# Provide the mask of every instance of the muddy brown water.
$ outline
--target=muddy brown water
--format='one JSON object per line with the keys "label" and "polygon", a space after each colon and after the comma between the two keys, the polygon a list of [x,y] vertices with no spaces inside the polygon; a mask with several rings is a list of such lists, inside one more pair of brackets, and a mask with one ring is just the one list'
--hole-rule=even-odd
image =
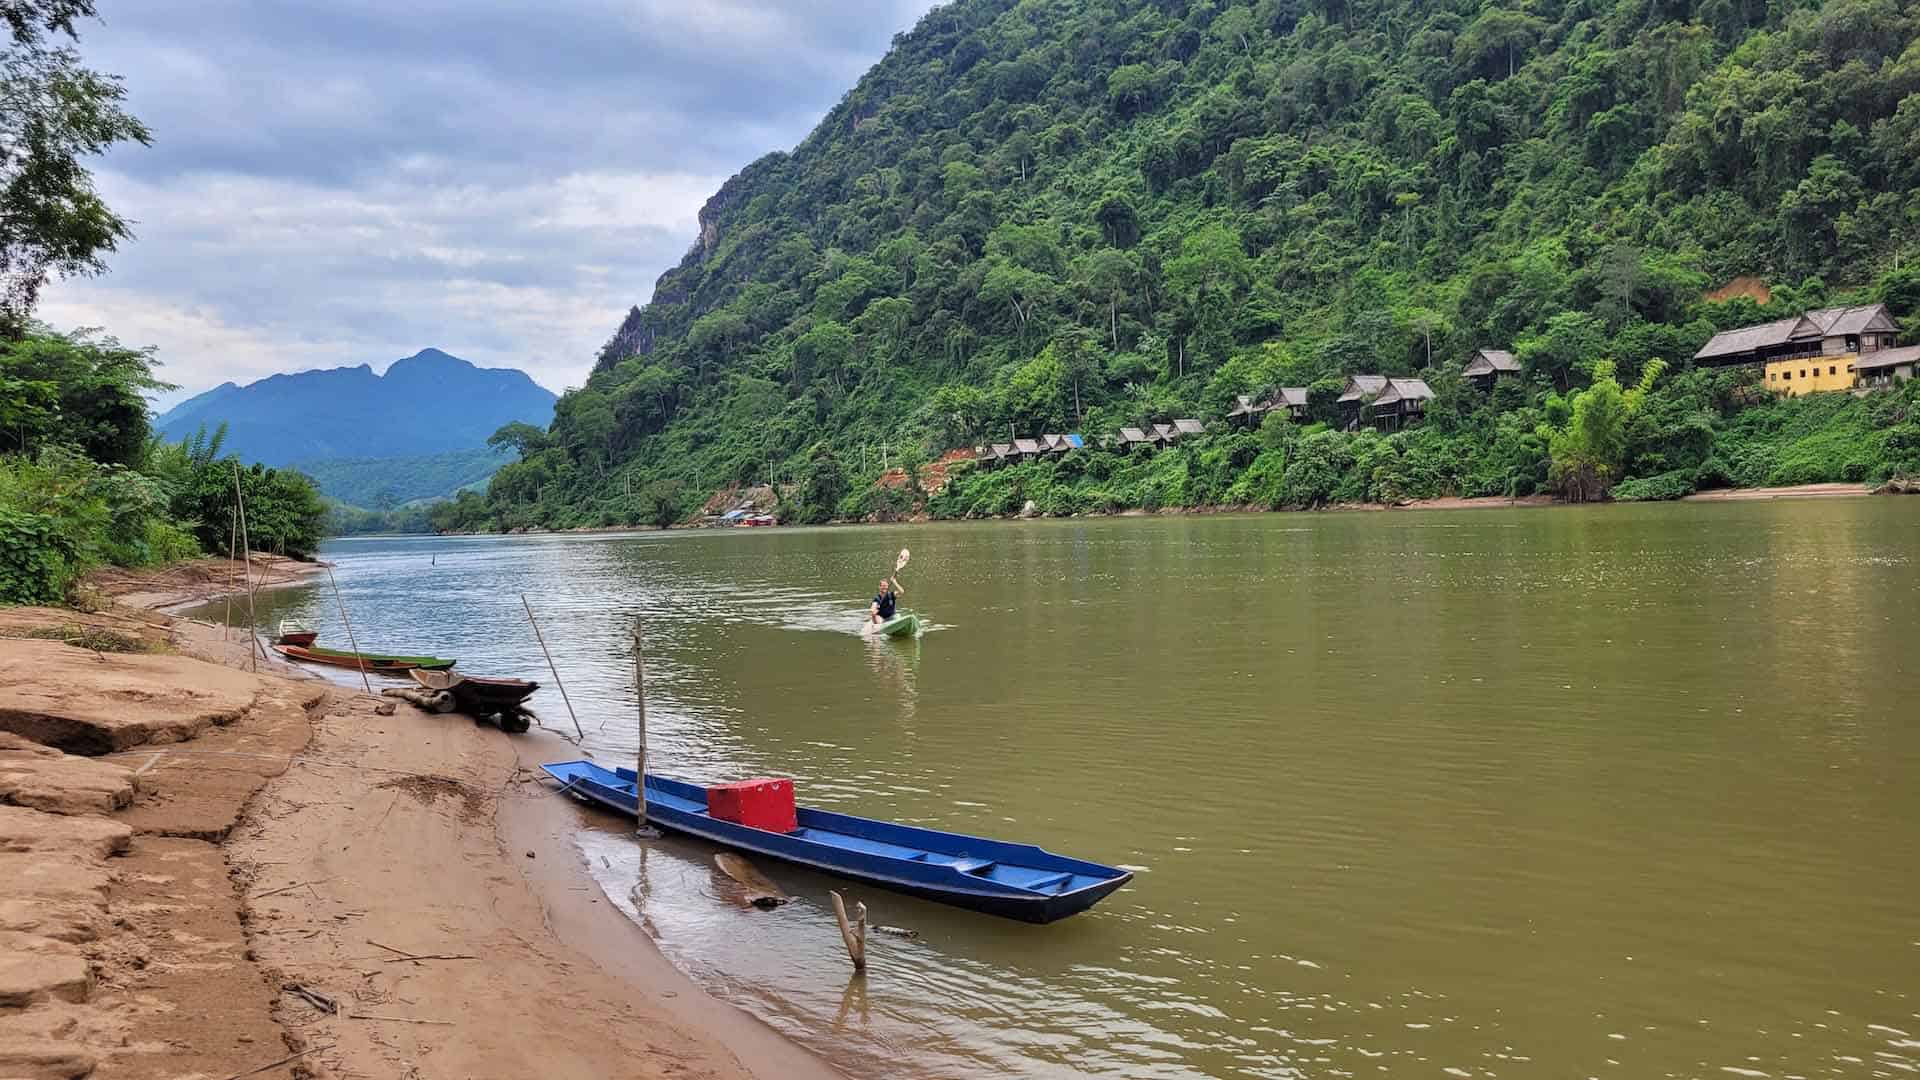
{"label": "muddy brown water", "polygon": [[[1138,869],[1137,881],[1086,915],[1045,927],[1018,925],[856,886],[878,922],[919,933],[875,938],[867,979],[851,981],[825,892],[842,883],[766,861],[759,866],[797,901],[771,912],[744,906],[706,844],[670,839],[642,847],[612,824],[582,830],[580,852],[603,886],[693,976],[862,1075],[1216,1077],[1373,1076],[1904,1076],[1920,1065],[1920,499],[1840,499],[1790,503],[1052,521],[941,526],[548,537],[348,540],[328,545],[362,647],[458,656],[461,670],[551,680],[519,605],[524,591],[540,616],[597,760],[627,762],[635,746],[627,625],[647,618],[653,767],[698,781],[789,774],[807,804],[1009,839]],[[916,643],[866,642],[853,632],[866,598],[901,546],[912,547],[905,602],[935,625]],[[346,646],[325,585],[262,596],[262,624],[292,614]],[[549,726],[569,724],[550,684],[533,699]]]}

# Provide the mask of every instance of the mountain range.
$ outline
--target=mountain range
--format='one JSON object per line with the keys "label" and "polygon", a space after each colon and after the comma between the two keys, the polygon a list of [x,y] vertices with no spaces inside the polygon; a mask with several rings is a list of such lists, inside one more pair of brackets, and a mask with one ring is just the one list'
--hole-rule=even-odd
{"label": "mountain range", "polygon": [[203,425],[210,433],[224,423],[227,427],[226,449],[247,460],[276,466],[341,459],[407,458],[481,449],[495,430],[516,420],[544,427],[552,419],[555,396],[518,369],[484,369],[433,347],[393,362],[382,375],[369,365],[279,374],[242,386],[229,382],[184,401],[157,418],[154,428],[169,440],[190,436]]}

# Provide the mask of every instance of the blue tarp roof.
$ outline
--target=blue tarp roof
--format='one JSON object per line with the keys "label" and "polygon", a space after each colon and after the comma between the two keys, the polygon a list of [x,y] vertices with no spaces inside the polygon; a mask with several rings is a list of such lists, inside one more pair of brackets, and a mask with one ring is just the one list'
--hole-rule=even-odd
{"label": "blue tarp roof", "polygon": [[721,516],[722,520],[736,520],[748,515],[750,510],[743,508],[730,511]]}
{"label": "blue tarp roof", "polygon": [[1085,448],[1085,443],[1082,435],[1069,433],[1064,437],[1073,448]]}

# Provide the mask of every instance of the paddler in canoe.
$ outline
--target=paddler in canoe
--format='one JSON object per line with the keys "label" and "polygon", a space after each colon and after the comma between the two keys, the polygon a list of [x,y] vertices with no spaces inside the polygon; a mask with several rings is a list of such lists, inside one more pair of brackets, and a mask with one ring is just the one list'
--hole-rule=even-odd
{"label": "paddler in canoe", "polygon": [[872,600],[870,608],[870,625],[876,627],[890,620],[895,616],[898,598],[905,591],[892,576],[879,580],[879,591]]}
{"label": "paddler in canoe", "polygon": [[897,582],[897,575],[905,566],[910,555],[908,550],[902,549],[891,574],[880,579],[878,591],[871,601],[867,620],[862,629],[863,635],[883,634],[890,637],[917,636],[920,630],[920,619],[911,612],[897,611],[898,597],[906,591]]}

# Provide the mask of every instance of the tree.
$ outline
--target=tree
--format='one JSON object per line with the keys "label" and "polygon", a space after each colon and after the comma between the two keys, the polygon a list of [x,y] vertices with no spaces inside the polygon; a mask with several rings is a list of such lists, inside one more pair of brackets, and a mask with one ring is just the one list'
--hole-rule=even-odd
{"label": "tree", "polygon": [[987,393],[979,387],[965,383],[950,383],[937,388],[925,408],[927,429],[941,445],[952,446],[968,443],[984,432],[990,405]]}
{"label": "tree", "polygon": [[[791,506],[792,520],[801,524],[819,524],[831,520],[840,502],[847,494],[848,486],[837,458],[827,444],[823,442],[815,445],[809,456],[809,462],[796,505]],[[789,509],[788,504],[783,504],[782,510]]]}
{"label": "tree", "polygon": [[11,44],[0,52],[0,185],[0,336],[14,339],[27,333],[27,320],[49,275],[91,275],[105,270],[104,256],[132,233],[129,224],[100,199],[81,160],[102,153],[120,142],[149,143],[149,130],[120,106],[126,92],[118,78],[81,67],[77,53],[57,39],[77,40],[75,21],[95,15],[92,0],[7,0],[0,10],[11,36]]}
{"label": "tree", "polygon": [[67,445],[98,462],[131,466],[137,464],[146,451],[150,431],[145,395],[172,388],[153,376],[153,350],[127,348],[114,339],[86,329],[62,335],[41,328],[30,334],[0,341],[0,452],[33,454],[46,445]]}
{"label": "tree", "polygon": [[1085,414],[1083,391],[1092,380],[1098,377],[1102,367],[1098,348],[1089,332],[1079,327],[1070,327],[1057,334],[1049,347],[1058,358],[1065,378],[1070,385],[1076,426],[1084,422]]}
{"label": "tree", "polygon": [[1013,324],[1022,343],[1027,340],[1028,331],[1043,307],[1051,302],[1058,289],[1057,283],[1048,275],[1003,259],[994,261],[981,283],[980,298],[990,304],[1005,307],[1013,316]]}
{"label": "tree", "polygon": [[1108,308],[1111,345],[1116,352],[1120,349],[1117,315],[1119,305],[1138,285],[1141,274],[1141,267],[1138,258],[1127,252],[1112,248],[1102,248],[1082,260],[1079,269],[1080,284],[1086,293],[1104,302]]}
{"label": "tree", "polygon": [[511,448],[522,460],[547,448],[550,444],[548,432],[531,424],[516,421],[503,426],[495,431],[487,440],[487,445],[496,450]]}
{"label": "tree", "polygon": [[1517,359],[1529,374],[1540,373],[1549,377],[1557,388],[1567,389],[1575,372],[1581,372],[1607,349],[1608,340],[1604,325],[1599,318],[1585,313],[1563,312],[1549,319],[1542,333],[1521,338],[1516,344]]}
{"label": "tree", "polygon": [[1572,502],[1601,500],[1619,479],[1628,453],[1628,423],[1641,408],[1654,382],[1664,370],[1663,361],[1650,361],[1639,385],[1624,392],[1615,377],[1612,360],[1595,362],[1593,385],[1573,396],[1570,417],[1565,427],[1546,433],[1553,465],[1549,480]]}
{"label": "tree", "polygon": [[640,491],[639,500],[638,520],[664,529],[674,525],[681,517],[680,499],[683,485],[677,480],[662,480],[648,485]]}
{"label": "tree", "polygon": [[1155,79],[1152,70],[1143,64],[1131,64],[1114,69],[1107,77],[1108,98],[1110,106],[1118,116],[1130,119],[1151,105],[1155,96]]}
{"label": "tree", "polygon": [[1097,205],[1094,212],[1094,220],[1101,226],[1104,238],[1109,245],[1119,248],[1130,248],[1140,240],[1140,228],[1138,212],[1133,204],[1125,195],[1118,193],[1109,193]]}
{"label": "tree", "polygon": [[[1231,345],[1229,326],[1234,303],[1250,282],[1250,263],[1239,234],[1226,225],[1211,224],[1187,236],[1181,243],[1180,254],[1167,264],[1165,276],[1169,292],[1179,300],[1196,346],[1193,352],[1216,363],[1224,360]],[[1184,340],[1180,344],[1178,369],[1183,373],[1186,352]]]}

